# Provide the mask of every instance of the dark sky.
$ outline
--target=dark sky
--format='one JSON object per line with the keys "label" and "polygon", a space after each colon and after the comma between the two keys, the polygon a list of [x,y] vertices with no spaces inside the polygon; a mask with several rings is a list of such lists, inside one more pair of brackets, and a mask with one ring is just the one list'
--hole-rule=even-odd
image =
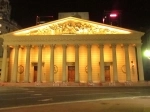
{"label": "dark sky", "polygon": [[150,27],[150,0],[10,0],[10,2],[12,9],[12,14],[11,18],[16,21],[19,25],[23,27],[23,28],[28,27],[35,25],[36,21],[36,16],[54,16],[54,19],[57,19],[59,11],[60,12],[89,12],[90,16],[90,20],[98,22],[102,22],[102,19],[104,10],[108,11],[113,10],[121,10],[122,12],[122,27],[131,29],[135,30],[139,30],[143,29],[148,28]]}

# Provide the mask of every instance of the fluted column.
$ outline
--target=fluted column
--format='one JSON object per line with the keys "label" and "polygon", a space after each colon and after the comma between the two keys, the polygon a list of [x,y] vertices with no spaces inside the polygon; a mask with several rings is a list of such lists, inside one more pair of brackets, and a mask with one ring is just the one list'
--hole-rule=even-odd
{"label": "fluted column", "polygon": [[51,50],[50,63],[50,82],[54,82],[54,45],[50,45]]}
{"label": "fluted column", "polygon": [[4,49],[3,54],[2,67],[1,78],[1,82],[5,82],[5,78],[7,74],[6,75],[6,71],[7,65],[6,67],[7,63],[7,51],[8,47],[7,49],[8,46],[7,45],[3,45],[3,51]]}
{"label": "fluted column", "polygon": [[101,82],[105,82],[105,78],[104,74],[105,76],[104,71],[104,52],[103,51],[104,45],[99,44],[101,45],[99,45],[100,49],[100,75],[101,79],[100,77],[101,81]]}
{"label": "fluted column", "polygon": [[38,45],[38,68],[37,73],[38,71],[37,76],[37,82],[42,82],[41,77],[42,79],[42,48],[43,46],[42,45]]}
{"label": "fluted column", "polygon": [[142,57],[141,48],[141,44],[137,44],[136,48],[137,46],[137,58],[138,64],[137,62],[138,66],[139,77],[139,81],[144,81],[144,77],[143,66]]}
{"label": "fluted column", "polygon": [[66,45],[62,45],[63,49],[63,66],[62,64],[63,68],[63,75],[62,73],[63,77],[63,82],[66,82],[66,50],[67,46]]}
{"label": "fluted column", "polygon": [[113,80],[114,82],[118,82],[118,76],[117,67],[117,63],[116,50],[116,45],[112,45],[112,51],[113,65]]}
{"label": "fluted column", "polygon": [[130,46],[126,44],[124,45],[125,51],[125,58],[126,72],[126,81],[131,81],[130,67],[129,55],[128,46]]}
{"label": "fluted column", "polygon": [[18,70],[18,64],[19,50],[19,45],[16,45],[14,46],[15,50],[15,54],[14,59],[13,72],[11,82],[17,82],[17,78]]}
{"label": "fluted column", "polygon": [[79,82],[79,45],[75,45],[75,82]]}
{"label": "fluted column", "polygon": [[29,74],[30,70],[30,51],[31,45],[26,45],[26,59],[25,72],[25,82],[29,82],[29,78],[30,72]]}
{"label": "fluted column", "polygon": [[87,60],[88,74],[88,82],[92,82],[92,67],[91,63],[92,65],[91,60],[91,45],[87,45],[87,52],[88,50]]}

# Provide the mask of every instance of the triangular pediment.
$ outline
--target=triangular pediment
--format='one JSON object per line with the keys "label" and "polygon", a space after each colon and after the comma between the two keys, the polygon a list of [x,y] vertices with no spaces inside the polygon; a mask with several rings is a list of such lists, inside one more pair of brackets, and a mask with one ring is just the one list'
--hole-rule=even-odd
{"label": "triangular pediment", "polygon": [[118,27],[116,27],[109,25],[104,24],[81,19],[72,17],[68,17],[66,18],[53,21],[43,24],[38,25],[14,32],[13,35],[19,35],[17,36],[26,35],[57,35],[78,34],[129,34],[132,32],[129,30]]}

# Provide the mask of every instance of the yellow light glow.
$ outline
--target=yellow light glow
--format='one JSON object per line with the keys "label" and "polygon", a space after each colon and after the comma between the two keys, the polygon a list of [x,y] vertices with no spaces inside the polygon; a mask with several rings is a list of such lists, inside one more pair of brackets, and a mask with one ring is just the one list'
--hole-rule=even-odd
{"label": "yellow light glow", "polygon": [[150,59],[150,50],[145,50],[144,55]]}

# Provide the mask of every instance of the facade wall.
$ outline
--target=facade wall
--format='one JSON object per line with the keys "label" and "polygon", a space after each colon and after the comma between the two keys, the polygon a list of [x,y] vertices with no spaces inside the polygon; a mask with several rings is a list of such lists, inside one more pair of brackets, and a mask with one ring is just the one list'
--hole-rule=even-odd
{"label": "facade wall", "polygon": [[8,76],[8,81],[11,81],[13,72],[13,67],[14,61],[15,49],[14,48],[10,48],[10,58],[9,63]]}
{"label": "facade wall", "polygon": [[[101,69],[100,66],[100,52],[99,45],[95,44],[94,43],[91,47],[91,56],[92,76],[92,82],[96,83],[100,82],[101,79],[100,74]],[[80,45],[79,48],[79,81],[84,83],[88,82],[88,75],[86,71],[87,63],[87,54],[88,56],[87,49],[87,45]],[[50,46],[46,45],[48,46],[43,46],[42,51],[42,75],[41,73],[42,78],[42,82],[50,82],[50,64],[51,50]],[[62,82],[63,62],[63,49],[62,45],[56,45],[54,49],[54,64],[57,68],[57,72],[55,73],[54,74],[54,81],[57,82]],[[126,77],[125,68],[123,68],[125,65],[125,54],[124,47],[120,45],[117,45],[116,48],[117,65],[118,81],[121,82],[126,82]],[[136,57],[135,47],[131,44],[129,47],[129,54],[130,68],[131,80],[132,82],[136,82],[138,81]],[[30,67],[29,80],[30,82],[34,82],[34,78],[35,72],[34,67],[37,66],[38,60],[38,46],[32,46],[30,50]],[[105,45],[104,46],[104,66],[109,66],[110,68],[110,82],[113,82],[113,66],[112,49],[111,45],[107,44]],[[74,45],[68,45],[66,49],[66,63],[71,63],[75,63],[75,49]],[[21,48],[20,46],[19,51],[18,64],[18,68],[21,64],[24,68],[24,72],[25,71],[26,59],[26,54],[27,50],[26,47]],[[11,47],[10,54],[10,58],[8,70],[8,75],[7,80],[10,81],[13,73],[14,57],[15,53],[15,49]],[[25,78],[25,72],[21,73],[17,72],[17,82],[23,82]],[[68,82],[68,66],[74,66],[74,64],[72,65],[68,65],[66,64],[66,78]]]}
{"label": "facade wall", "polygon": [[87,66],[87,49],[86,45],[81,45],[79,48],[79,76],[80,82],[87,82],[88,76],[87,78],[87,74],[85,70]]}
{"label": "facade wall", "polygon": [[125,66],[125,54],[124,47],[119,45],[118,44],[116,48],[117,52],[116,51],[117,59],[117,68],[118,74],[118,78],[120,81],[121,82],[125,82],[126,80]]}
{"label": "facade wall", "polygon": [[92,60],[92,75],[93,73],[92,78],[93,82],[98,83],[96,82],[100,82],[100,62],[99,64],[100,60],[100,50],[98,45],[92,45],[91,49],[91,53],[92,57],[91,56]]}
{"label": "facade wall", "polygon": [[130,63],[130,67],[131,79],[133,82],[138,81],[137,69],[137,65],[136,54],[135,46],[129,46],[129,53]]}
{"label": "facade wall", "polygon": [[[46,47],[43,47],[42,55],[42,59],[44,63],[43,70],[42,68],[43,77],[42,78],[43,82],[49,82],[50,80],[49,76],[50,78],[50,56],[51,52],[50,51],[50,47],[48,46],[44,46]],[[38,61],[37,60],[37,62],[38,62]]]}
{"label": "facade wall", "polygon": [[67,54],[66,59],[67,64],[66,69],[66,80],[68,80],[68,66],[76,66],[74,65],[75,61],[75,49],[74,45],[68,45],[66,51],[66,56]]}
{"label": "facade wall", "polygon": [[54,66],[55,64],[58,70],[57,73],[54,74],[54,80],[55,82],[59,82],[62,81],[62,64],[63,54],[63,50],[61,45],[57,45],[56,47],[55,45],[54,52]]}
{"label": "facade wall", "polygon": [[24,82],[25,73],[24,75],[25,71],[24,73],[24,67],[22,72],[19,67],[21,66],[25,67],[26,57],[26,49],[25,48],[21,48],[20,46],[19,51],[18,64],[18,68],[17,81],[20,82]]}

